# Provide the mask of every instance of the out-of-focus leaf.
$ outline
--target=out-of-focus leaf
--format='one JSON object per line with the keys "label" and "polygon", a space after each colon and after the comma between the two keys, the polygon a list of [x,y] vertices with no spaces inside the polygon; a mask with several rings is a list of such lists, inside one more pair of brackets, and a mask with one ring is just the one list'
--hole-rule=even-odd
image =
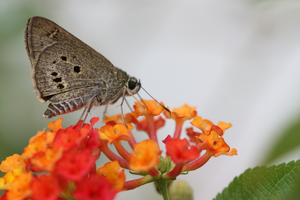
{"label": "out-of-focus leaf", "polygon": [[270,149],[270,153],[267,156],[264,162],[265,166],[266,165],[271,162],[297,148],[300,147],[300,116],[297,120],[288,127],[285,130],[282,134],[273,145]]}

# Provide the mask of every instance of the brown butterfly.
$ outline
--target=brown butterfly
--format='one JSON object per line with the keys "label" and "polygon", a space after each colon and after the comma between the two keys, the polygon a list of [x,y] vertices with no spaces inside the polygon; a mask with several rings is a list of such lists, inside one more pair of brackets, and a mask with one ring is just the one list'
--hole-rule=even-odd
{"label": "brown butterfly", "polygon": [[30,60],[31,66],[31,77],[37,97],[40,101],[49,103],[48,107],[43,116],[49,118],[78,110],[85,106],[85,108],[80,118],[81,119],[86,111],[84,121],[93,106],[97,106],[113,104],[122,97],[121,108],[123,117],[122,105],[126,96],[131,96],[139,92],[142,84],[134,77],[130,77],[127,73],[113,65],[109,60],[86,44],[55,23],[43,17],[31,17],[27,22],[25,32],[25,40],[26,50]]}

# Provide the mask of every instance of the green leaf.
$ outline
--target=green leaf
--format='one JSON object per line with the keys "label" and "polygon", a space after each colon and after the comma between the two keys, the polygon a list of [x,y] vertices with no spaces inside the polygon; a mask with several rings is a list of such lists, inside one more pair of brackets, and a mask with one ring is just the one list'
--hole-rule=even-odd
{"label": "green leaf", "polygon": [[270,150],[270,154],[266,157],[264,164],[268,164],[287,153],[296,149],[300,146],[300,117],[298,117],[294,122],[284,129],[284,131],[281,135],[273,145]]}
{"label": "green leaf", "polygon": [[253,169],[247,169],[244,173],[237,177],[230,183],[229,187],[225,188],[222,192],[218,194],[215,200],[268,200],[290,200],[300,189],[299,185],[300,181],[300,160],[296,161],[292,161],[287,164],[283,163],[276,166],[266,167],[264,166],[260,167],[256,167]]}

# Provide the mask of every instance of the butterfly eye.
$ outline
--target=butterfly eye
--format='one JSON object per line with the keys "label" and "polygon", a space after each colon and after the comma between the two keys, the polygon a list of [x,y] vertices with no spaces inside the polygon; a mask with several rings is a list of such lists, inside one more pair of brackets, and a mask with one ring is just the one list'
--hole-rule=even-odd
{"label": "butterfly eye", "polygon": [[137,85],[137,80],[132,78],[131,78],[128,83],[128,86],[130,90],[136,89],[135,88]]}

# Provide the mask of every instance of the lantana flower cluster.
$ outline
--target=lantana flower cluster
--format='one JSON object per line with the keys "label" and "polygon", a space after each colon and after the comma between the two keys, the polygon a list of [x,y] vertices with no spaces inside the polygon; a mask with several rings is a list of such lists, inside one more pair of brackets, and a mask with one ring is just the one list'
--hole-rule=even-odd
{"label": "lantana flower cluster", "polygon": [[[223,138],[224,131],[231,127],[231,123],[220,122],[216,125],[210,121],[197,116],[196,108],[186,105],[175,109],[171,112],[166,111],[163,107],[152,100],[148,101],[135,102],[134,111],[124,116],[125,125],[120,114],[113,116],[107,117],[102,121],[106,124],[99,129],[93,127],[100,118],[92,118],[89,124],[80,122],[64,129],[61,118],[48,124],[48,130],[39,131],[36,135],[29,140],[29,144],[21,155],[15,154],[5,159],[0,166],[0,170],[6,174],[0,179],[0,189],[5,190],[0,200],[43,199],[47,200],[62,199],[76,199],[81,200],[98,199],[113,200],[118,192],[134,189],[147,183],[154,182],[158,185],[164,199],[168,199],[167,184],[181,174],[200,168],[212,157],[217,157],[221,155],[237,155],[236,149],[230,148]],[[165,119],[174,119],[176,123],[174,134],[167,136],[163,141],[164,147],[159,147],[157,132],[165,123]],[[149,139],[137,142],[132,132],[135,126],[138,131],[143,131],[148,135]],[[188,138],[180,139],[183,123],[189,119],[192,127],[186,129]],[[97,169],[96,163],[102,152],[110,161]],[[140,177],[133,180],[126,180],[124,169],[129,170]],[[126,150],[121,141],[130,143],[131,151]],[[118,153],[111,151],[113,145]],[[195,127],[200,132],[194,131]],[[161,117],[164,113],[165,118]]]}

